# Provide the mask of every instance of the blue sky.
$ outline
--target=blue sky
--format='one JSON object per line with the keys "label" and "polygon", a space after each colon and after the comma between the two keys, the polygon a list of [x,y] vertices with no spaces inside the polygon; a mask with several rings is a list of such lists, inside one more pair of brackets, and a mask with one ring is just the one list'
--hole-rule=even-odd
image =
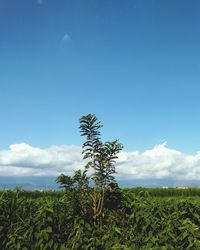
{"label": "blue sky", "polygon": [[102,130],[103,138],[107,140],[118,138],[124,145],[126,151],[144,151],[166,141],[170,147],[188,154],[194,154],[200,150],[200,118],[199,114],[200,100],[199,96],[200,88],[200,1],[178,0],[67,0],[0,0],[0,112],[1,116],[0,135],[0,149],[6,149],[13,144],[26,143],[35,147],[49,147],[53,145],[81,145],[82,141],[78,129],[78,120],[80,116],[89,113],[95,113],[105,126]]}

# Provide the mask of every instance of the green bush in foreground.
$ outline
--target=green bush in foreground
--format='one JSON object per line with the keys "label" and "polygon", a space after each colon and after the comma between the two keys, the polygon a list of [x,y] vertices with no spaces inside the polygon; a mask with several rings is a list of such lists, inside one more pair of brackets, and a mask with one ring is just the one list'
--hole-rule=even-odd
{"label": "green bush in foreground", "polygon": [[[35,192],[11,191],[4,191],[0,199],[0,249],[27,249],[29,250],[58,249],[132,249],[200,249],[200,200],[197,198],[175,197],[177,198],[155,198],[142,191],[136,196],[129,197],[122,189],[117,188],[106,192],[106,196],[104,224],[102,230],[98,225],[94,226],[93,217],[89,214],[84,216],[76,207],[80,201],[79,191],[69,191],[64,194],[62,193],[52,197],[51,193],[46,192],[46,198],[44,198],[42,192],[37,198],[33,198]],[[116,199],[114,207],[111,201]],[[74,202],[73,196],[77,200]]]}

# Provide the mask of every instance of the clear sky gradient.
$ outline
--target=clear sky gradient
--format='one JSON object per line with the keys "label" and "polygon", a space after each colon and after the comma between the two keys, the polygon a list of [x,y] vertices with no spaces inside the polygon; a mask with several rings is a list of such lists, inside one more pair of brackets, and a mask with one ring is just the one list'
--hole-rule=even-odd
{"label": "clear sky gradient", "polygon": [[144,150],[166,141],[171,147],[187,153],[194,153],[200,150],[200,28],[200,0],[65,0],[0,0],[0,112],[1,116],[0,133],[0,148],[6,148],[11,144],[24,142],[37,147],[48,147],[52,145],[81,145],[82,141],[78,129],[78,120],[80,116],[89,113],[95,113],[104,125],[102,130],[103,138],[107,140],[118,138],[125,146],[125,150]]}

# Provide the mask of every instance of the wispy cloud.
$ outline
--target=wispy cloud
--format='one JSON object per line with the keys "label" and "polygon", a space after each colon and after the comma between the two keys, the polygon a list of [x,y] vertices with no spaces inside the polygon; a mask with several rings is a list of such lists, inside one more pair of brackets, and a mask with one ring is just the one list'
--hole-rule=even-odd
{"label": "wispy cloud", "polygon": [[71,38],[69,34],[67,33],[65,33],[62,39],[62,41],[66,42],[71,41]]}
{"label": "wispy cloud", "polygon": [[[165,142],[143,152],[133,151],[135,152],[128,152],[124,151],[119,154],[119,159],[116,166],[119,179],[147,179],[156,178],[158,179],[171,178],[179,180],[196,180],[200,178],[200,151],[193,155],[185,154],[177,150],[169,148]],[[8,150],[0,150],[0,175],[3,176],[7,175],[10,176],[26,176],[30,175],[39,176],[50,175],[55,176],[63,172],[70,175],[75,169],[83,168],[84,164],[81,155],[81,147],[77,146],[71,146],[67,145],[61,146],[54,146],[47,148],[37,148],[24,143],[11,145]]]}
{"label": "wispy cloud", "polygon": [[70,33],[65,33],[62,37],[60,41],[60,44],[61,48],[65,48],[67,44],[68,46],[72,41],[72,39],[70,35],[68,34]]}
{"label": "wispy cloud", "polygon": [[37,4],[42,5],[43,4],[43,0],[37,0]]}

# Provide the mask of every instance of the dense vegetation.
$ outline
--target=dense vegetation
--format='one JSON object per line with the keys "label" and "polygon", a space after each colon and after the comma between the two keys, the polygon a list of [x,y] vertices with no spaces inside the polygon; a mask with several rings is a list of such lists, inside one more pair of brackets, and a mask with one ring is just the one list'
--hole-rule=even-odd
{"label": "dense vegetation", "polygon": [[[0,191],[0,249],[17,250],[62,250],[66,249],[73,250],[85,249],[92,250],[117,250],[143,249],[147,250],[166,249],[200,249],[200,202],[198,189],[179,190],[169,189],[120,189],[114,177],[117,154],[121,151],[123,146],[117,140],[103,143],[100,137],[100,130],[102,126],[95,115],[90,114],[80,118],[80,133],[87,139],[83,144],[83,159],[87,160],[84,170],[76,170],[73,176],[62,174],[56,179],[66,191],[46,191],[42,192],[36,191],[31,192],[17,189],[13,191]],[[196,197],[187,197],[192,195]]]}
{"label": "dense vegetation", "polygon": [[[200,198],[196,197],[184,197],[185,189],[181,195],[179,190],[173,189],[174,195],[177,191],[177,196],[171,197],[162,197],[162,190],[165,194],[165,190],[158,189],[158,194],[155,193],[150,195],[151,189],[124,189],[120,189],[116,188],[107,190],[105,196],[104,218],[103,227],[94,226],[92,212],[90,205],[91,200],[82,200],[81,193],[77,190],[73,190],[65,192],[61,191],[46,191],[42,192],[36,191],[31,192],[21,190],[7,191],[1,191],[0,196],[0,249],[17,249],[21,250],[30,249],[36,249],[40,250],[47,249],[120,249],[200,249]],[[86,214],[84,210],[85,207],[90,208]]]}

